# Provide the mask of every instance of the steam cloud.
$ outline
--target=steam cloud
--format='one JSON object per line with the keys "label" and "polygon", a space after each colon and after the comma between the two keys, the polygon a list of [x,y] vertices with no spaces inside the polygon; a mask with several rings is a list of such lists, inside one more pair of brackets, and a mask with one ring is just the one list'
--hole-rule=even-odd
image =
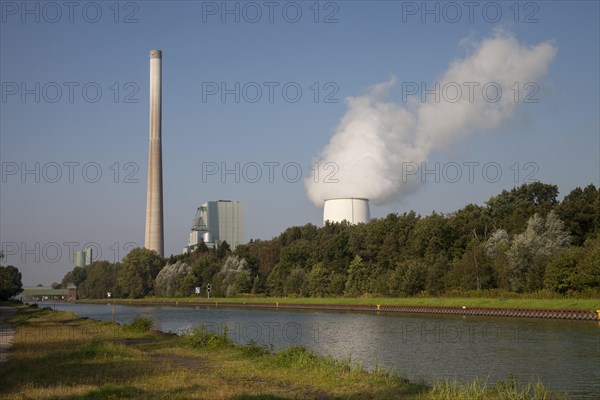
{"label": "steam cloud", "polygon": [[[396,78],[392,77],[389,81],[371,86],[364,96],[345,98],[348,110],[339,123],[329,143],[322,151],[317,160],[322,166],[331,161],[339,167],[334,177],[339,182],[329,183],[311,176],[304,181],[309,198],[316,206],[321,206],[327,199],[345,197],[364,197],[376,204],[396,201],[416,189],[416,184],[411,180],[402,183],[402,163],[411,162],[419,164],[426,161],[431,151],[445,146],[469,134],[497,128],[512,116],[528,91],[523,88],[529,82],[535,82],[546,73],[548,65],[556,53],[556,47],[547,41],[532,47],[523,46],[512,36],[498,32],[494,37],[484,40],[475,47],[473,54],[463,59],[453,61],[439,81],[440,90],[448,83],[448,96],[439,96],[438,102],[433,95],[428,95],[422,103],[420,88],[416,98],[419,102],[410,106],[385,101],[386,94],[396,85]],[[482,87],[488,83],[501,87],[499,99],[494,87],[490,87],[486,99],[482,94]],[[457,100],[453,88],[457,84],[461,86],[462,94]],[[515,83],[519,84],[519,100],[515,101]],[[471,82],[475,83],[473,96],[469,94]],[[433,84],[427,84],[427,90],[434,88]]]}

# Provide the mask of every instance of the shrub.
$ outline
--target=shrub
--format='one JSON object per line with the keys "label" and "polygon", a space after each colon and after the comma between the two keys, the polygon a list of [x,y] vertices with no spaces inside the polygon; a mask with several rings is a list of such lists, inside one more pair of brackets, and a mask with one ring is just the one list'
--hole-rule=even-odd
{"label": "shrub", "polygon": [[257,342],[251,339],[247,344],[242,347],[243,352],[245,356],[252,357],[257,357],[272,353],[273,345],[263,344]]}
{"label": "shrub", "polygon": [[233,346],[233,341],[228,336],[227,328],[225,328],[223,334],[212,333],[207,331],[206,326],[203,325],[199,328],[194,328],[188,333],[184,335],[186,342],[194,348],[212,348],[229,347]]}
{"label": "shrub", "polygon": [[125,329],[134,332],[142,333],[147,332],[151,330],[154,324],[153,320],[149,317],[141,315],[136,315],[130,323],[124,325]]}

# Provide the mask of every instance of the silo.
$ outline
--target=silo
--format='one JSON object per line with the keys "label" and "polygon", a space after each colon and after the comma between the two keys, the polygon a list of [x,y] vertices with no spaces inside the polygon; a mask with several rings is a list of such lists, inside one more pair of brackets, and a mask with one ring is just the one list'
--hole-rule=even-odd
{"label": "silo", "polygon": [[367,223],[370,221],[370,215],[368,199],[362,198],[337,198],[326,200],[324,204],[323,222],[329,221],[333,223],[340,222],[345,220],[352,224]]}
{"label": "silo", "polygon": [[202,242],[207,243],[212,243],[213,241],[213,237],[211,233],[207,231],[202,234]]}

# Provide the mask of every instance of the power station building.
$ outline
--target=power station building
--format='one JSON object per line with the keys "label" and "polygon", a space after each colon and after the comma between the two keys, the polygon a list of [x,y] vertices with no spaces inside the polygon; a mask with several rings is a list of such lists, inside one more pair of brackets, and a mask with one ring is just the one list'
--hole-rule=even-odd
{"label": "power station building", "polygon": [[189,252],[193,251],[202,243],[211,248],[217,248],[222,242],[226,241],[232,250],[235,250],[236,246],[244,243],[244,206],[242,202],[229,200],[220,200],[204,203],[198,208],[192,226],[187,246],[183,252]]}
{"label": "power station building", "polygon": [[92,262],[92,249],[90,248],[86,248],[81,251],[76,251],[73,256],[73,266],[76,267],[84,267],[90,265]]}

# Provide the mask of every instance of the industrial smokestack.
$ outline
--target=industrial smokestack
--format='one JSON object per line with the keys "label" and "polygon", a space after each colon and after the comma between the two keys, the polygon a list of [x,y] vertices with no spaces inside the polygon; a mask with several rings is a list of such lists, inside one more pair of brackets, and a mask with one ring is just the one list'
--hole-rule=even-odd
{"label": "industrial smokestack", "polygon": [[150,97],[149,140],[148,175],[147,198],[145,235],[145,248],[157,251],[162,257],[164,254],[163,200],[162,179],[162,157],[161,134],[161,120],[162,108],[161,104],[162,92],[162,52],[159,50],[150,50]]}
{"label": "industrial smokestack", "polygon": [[325,201],[324,206],[323,222],[339,223],[345,220],[351,224],[366,223],[370,222],[370,212],[368,199],[362,198],[337,198],[335,199],[329,199]]}

